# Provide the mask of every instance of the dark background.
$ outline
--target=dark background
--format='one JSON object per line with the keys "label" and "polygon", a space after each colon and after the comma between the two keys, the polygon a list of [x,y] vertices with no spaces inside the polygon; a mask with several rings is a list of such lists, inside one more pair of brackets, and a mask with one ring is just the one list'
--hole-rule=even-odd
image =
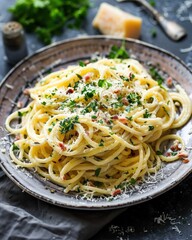
{"label": "dark background", "polygon": [[[138,240],[142,239],[149,240],[171,239],[178,240],[183,240],[192,239],[192,176],[190,175],[180,184],[173,189],[159,197],[137,206],[130,207],[114,219],[94,236],[93,235],[92,240],[114,239],[121,240]],[[183,54],[183,49],[192,48],[192,0],[155,0],[156,8],[167,17],[177,21],[187,29],[188,35],[179,42],[175,42],[169,39],[162,31],[150,15],[144,11],[143,7],[132,2],[118,3],[114,0],[105,1],[108,2],[138,16],[142,17],[143,21],[141,37],[141,40],[161,47],[171,52],[182,59],[189,67],[192,67],[192,50]],[[92,0],[92,5],[85,20],[81,30],[63,29],[61,35],[53,37],[53,42],[84,35],[91,35],[100,34],[96,30],[92,28],[91,22],[97,11],[98,7],[102,1],[100,0]],[[13,0],[0,0],[0,29],[4,23],[11,20],[11,15],[7,12],[7,8],[11,6],[15,1]],[[0,38],[0,82],[12,66],[7,63],[2,42],[2,38]],[[26,33],[26,37],[29,54],[31,54],[44,45],[37,39],[35,35]],[[6,181],[8,185],[13,184],[4,176],[1,170],[0,172],[0,185]],[[14,195],[14,183],[8,190],[10,196]],[[155,29],[157,33],[156,37],[152,37],[151,30]],[[99,219],[94,224],[99,226]],[[188,10],[184,9],[184,6],[188,6]],[[102,227],[95,226],[98,230]],[[6,203],[11,205],[11,201]],[[4,230],[0,229],[0,234]],[[76,239],[70,237],[67,239]]]}

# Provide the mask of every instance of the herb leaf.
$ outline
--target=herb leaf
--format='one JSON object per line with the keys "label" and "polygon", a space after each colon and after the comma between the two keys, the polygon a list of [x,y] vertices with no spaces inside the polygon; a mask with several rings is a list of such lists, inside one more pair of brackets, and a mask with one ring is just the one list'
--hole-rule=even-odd
{"label": "herb leaf", "polygon": [[79,66],[83,67],[87,65],[82,61],[79,61]]}
{"label": "herb leaf", "polygon": [[124,81],[129,81],[130,79],[129,78],[122,75],[120,75],[120,78]]}
{"label": "herb leaf", "polygon": [[137,93],[131,92],[133,93],[130,93],[127,97],[127,99],[131,105],[135,104],[136,102],[137,105],[141,105],[141,103],[140,98],[141,98],[139,94]]}
{"label": "herb leaf", "polygon": [[173,156],[175,156],[179,153],[177,152],[171,152],[172,157]]}
{"label": "herb leaf", "polygon": [[152,28],[150,32],[152,37],[155,38],[157,36],[157,32],[155,28]]}
{"label": "herb leaf", "polygon": [[100,146],[104,146],[104,142],[101,138],[99,145]]}
{"label": "herb leaf", "polygon": [[122,47],[119,47],[115,45],[112,46],[109,53],[108,57],[112,59],[116,59],[117,58],[122,59],[126,59],[130,57],[128,53],[125,48],[125,42],[123,42],[121,46]]}
{"label": "herb leaf", "polygon": [[19,150],[19,148],[14,142],[13,145],[11,146],[13,146],[12,150],[14,151]]}
{"label": "herb leaf", "polygon": [[[76,1],[66,0],[17,0],[15,4],[8,10],[13,14],[14,18],[24,26],[26,30],[31,32],[35,32],[41,41],[45,44],[51,43],[51,38],[52,36],[60,33],[64,27],[64,26],[76,28],[80,27],[82,22],[86,15],[90,5],[89,0],[80,0]],[[70,25],[68,24],[70,20]]]}
{"label": "herb leaf", "polygon": [[159,86],[161,86],[164,81],[163,77],[162,77],[154,66],[151,66],[149,70],[150,74],[154,80],[156,80]]}
{"label": "herb leaf", "polygon": [[84,107],[86,108],[81,111],[82,114],[89,113],[92,111],[95,111],[96,112],[98,108],[97,102],[95,101],[90,102],[86,107]]}
{"label": "herb leaf", "polygon": [[148,130],[151,131],[154,129],[154,126],[150,125],[149,127],[148,125]]}
{"label": "herb leaf", "polygon": [[78,116],[74,116],[76,117],[67,118],[61,121],[60,122],[60,129],[61,133],[66,133],[71,130],[74,129],[74,125],[77,123],[79,123],[78,119],[80,118]]}
{"label": "herb leaf", "polygon": [[23,112],[18,111],[18,116],[21,117],[25,116],[28,112],[29,111]]}
{"label": "herb leaf", "polygon": [[85,99],[87,102],[88,99],[93,97],[95,93],[95,90],[90,90],[92,91],[87,91],[85,94]]}
{"label": "herb leaf", "polygon": [[144,114],[143,115],[144,118],[147,118],[151,117],[152,114],[147,111],[149,110],[146,109]]}
{"label": "herb leaf", "polygon": [[97,168],[95,171],[95,176],[97,176],[98,177],[100,173],[101,169],[102,168]]}
{"label": "herb leaf", "polygon": [[159,150],[157,150],[156,153],[158,155],[163,155],[163,153]]}
{"label": "herb leaf", "polygon": [[132,178],[130,180],[130,184],[134,185],[136,183],[136,179]]}
{"label": "herb leaf", "polygon": [[155,7],[156,4],[154,0],[149,0],[149,4],[153,7]]}
{"label": "herb leaf", "polygon": [[99,79],[98,84],[98,86],[103,88],[107,88],[107,89],[113,85],[106,80],[104,79]]}
{"label": "herb leaf", "polygon": [[81,81],[82,77],[80,74],[76,73],[76,75]]}

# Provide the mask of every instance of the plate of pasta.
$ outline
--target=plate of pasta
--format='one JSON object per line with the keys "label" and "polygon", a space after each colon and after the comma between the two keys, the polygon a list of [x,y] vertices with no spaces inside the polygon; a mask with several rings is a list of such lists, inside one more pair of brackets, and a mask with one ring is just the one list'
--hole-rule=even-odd
{"label": "plate of pasta", "polygon": [[110,209],[128,206],[146,201],[159,195],[181,182],[192,170],[191,136],[192,124],[191,120],[192,112],[192,77],[191,72],[180,59],[157,47],[135,40],[94,36],[63,41],[40,50],[17,65],[5,78],[0,87],[0,123],[1,167],[14,182],[25,191],[37,198],[59,206],[80,209]]}

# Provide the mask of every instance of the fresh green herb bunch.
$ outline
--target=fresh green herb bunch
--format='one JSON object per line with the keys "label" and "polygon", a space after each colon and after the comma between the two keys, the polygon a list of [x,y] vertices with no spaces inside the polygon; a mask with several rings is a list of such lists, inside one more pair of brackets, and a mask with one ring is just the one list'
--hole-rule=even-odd
{"label": "fresh green herb bunch", "polygon": [[111,59],[119,58],[120,59],[126,59],[130,57],[128,52],[127,51],[125,47],[125,43],[123,40],[121,47],[119,47],[115,45],[112,46],[109,53],[108,57]]}
{"label": "fresh green herb bunch", "polygon": [[51,43],[51,37],[56,34],[59,34],[62,30],[64,26],[78,28],[80,27],[90,5],[89,0],[77,0],[73,1],[69,0],[17,0],[14,6],[8,9],[13,15],[15,19],[21,23],[25,27],[26,31],[35,32],[41,41],[45,44]]}

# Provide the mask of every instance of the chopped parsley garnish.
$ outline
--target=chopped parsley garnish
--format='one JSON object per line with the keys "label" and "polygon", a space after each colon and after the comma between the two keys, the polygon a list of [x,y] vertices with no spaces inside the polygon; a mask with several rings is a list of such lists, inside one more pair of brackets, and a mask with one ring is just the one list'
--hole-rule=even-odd
{"label": "chopped parsley garnish", "polygon": [[143,115],[144,118],[148,118],[152,116],[151,115],[153,114],[149,113],[150,112],[146,109],[144,114]]}
{"label": "chopped parsley garnish", "polygon": [[47,94],[45,94],[45,98],[47,99],[51,99],[51,95]]}
{"label": "chopped parsley garnish", "polygon": [[98,84],[98,86],[103,88],[107,88],[107,89],[113,85],[106,80],[104,79],[99,79]]}
{"label": "chopped parsley garnish", "polygon": [[14,143],[13,142],[12,149],[14,151],[19,150],[19,147]]}
{"label": "chopped parsley garnish", "polygon": [[149,127],[148,125],[148,130],[151,131],[154,129],[154,126],[150,125]]}
{"label": "chopped parsley garnish", "polygon": [[152,37],[155,38],[157,36],[157,32],[155,28],[152,28],[150,32]]}
{"label": "chopped parsley garnish", "polygon": [[44,101],[40,103],[45,106],[46,104],[46,102]]}
{"label": "chopped parsley garnish", "polygon": [[102,119],[101,118],[98,122],[98,123],[103,124],[104,123]]}
{"label": "chopped parsley garnish", "polygon": [[100,146],[104,146],[104,142],[101,138],[99,145]]}
{"label": "chopped parsley garnish", "polygon": [[120,78],[124,81],[128,81],[129,83],[130,79],[129,78],[122,75],[120,75]]}
{"label": "chopped parsley garnish", "polygon": [[163,155],[163,153],[159,150],[157,150],[156,153],[158,155]]}
{"label": "chopped parsley garnish", "polygon": [[97,102],[95,101],[90,102],[86,107],[84,107],[86,108],[81,111],[82,114],[89,113],[92,111],[97,111],[98,107]]}
{"label": "chopped parsley garnish", "polygon": [[76,73],[76,76],[81,80],[83,77],[79,74]]}
{"label": "chopped parsley garnish", "polygon": [[60,109],[62,110],[66,107],[70,108],[71,110],[75,108],[75,107],[79,107],[75,104],[77,103],[73,100],[67,100],[69,99],[66,100],[61,104]]}
{"label": "chopped parsley garnish", "polygon": [[129,78],[130,80],[131,82],[135,77],[135,75],[131,73],[130,74]]}
{"label": "chopped parsley garnish", "polygon": [[70,100],[68,104],[69,109],[70,108],[74,108],[76,106],[76,102],[74,100]]}
{"label": "chopped parsley garnish", "polygon": [[123,106],[123,103],[121,102],[115,102],[111,104],[111,107],[115,108],[115,109],[119,108]]}
{"label": "chopped parsley garnish", "polygon": [[149,4],[153,7],[155,7],[156,4],[154,0],[149,0]]}
{"label": "chopped parsley garnish", "polygon": [[76,82],[75,82],[74,86],[74,90],[76,90],[77,89],[80,82],[78,81]]}
{"label": "chopped parsley garnish", "polygon": [[80,118],[78,116],[74,116],[76,117],[67,118],[61,121],[60,122],[60,129],[61,133],[66,133],[71,130],[74,129],[74,125],[77,123],[79,123],[78,119]]}
{"label": "chopped parsley garnish", "polygon": [[97,176],[98,177],[100,173],[101,169],[102,168],[97,168],[95,171],[95,176]]}
{"label": "chopped parsley garnish", "polygon": [[122,100],[123,96],[122,95],[118,95],[117,100],[120,101]]}
{"label": "chopped parsley garnish", "polygon": [[159,86],[161,86],[164,81],[163,77],[162,77],[154,66],[151,66],[149,69],[150,74],[154,80],[156,80]]}
{"label": "chopped parsley garnish", "polygon": [[89,90],[90,89],[87,89],[89,85],[88,83],[82,90],[81,92],[82,94]]}
{"label": "chopped parsley garnish", "polygon": [[96,82],[91,82],[90,85],[96,87],[97,86]]}
{"label": "chopped parsley garnish", "polygon": [[123,42],[121,46],[122,47],[119,47],[115,45],[112,46],[109,53],[108,57],[112,59],[116,59],[117,58],[122,59],[126,59],[130,57],[128,53],[125,48],[125,42]]}
{"label": "chopped parsley garnish", "polygon": [[124,81],[128,81],[126,82],[132,81],[135,77],[135,75],[131,73],[130,72],[129,77],[126,77],[122,75],[120,75],[120,78]]}
{"label": "chopped parsley garnish", "polygon": [[140,98],[141,98],[139,94],[137,93],[131,92],[133,93],[128,94],[127,98],[128,102],[132,105],[136,103],[137,105],[141,105],[141,103]]}
{"label": "chopped parsley garnish", "polygon": [[29,111],[22,112],[18,111],[18,116],[21,117],[25,116],[28,112]]}
{"label": "chopped parsley garnish", "polygon": [[89,88],[90,84],[88,84],[83,88],[82,92],[81,90],[82,95],[83,93],[86,101],[90,98],[91,98],[95,95],[96,91],[97,90]]}
{"label": "chopped parsley garnish", "polygon": [[94,90],[89,90],[91,91],[87,91],[85,94],[85,98],[86,102],[89,98],[92,98],[95,94],[96,91]]}
{"label": "chopped parsley garnish", "polygon": [[82,61],[79,61],[79,66],[83,67],[87,65]]}
{"label": "chopped parsley garnish", "polygon": [[179,153],[175,152],[171,152],[172,157],[173,156],[175,156]]}
{"label": "chopped parsley garnish", "polygon": [[147,101],[149,103],[153,103],[154,99],[154,97],[150,97]]}
{"label": "chopped parsley garnish", "polygon": [[131,117],[126,117],[126,119],[129,119],[127,120],[132,121],[133,117],[132,119],[132,115]]}
{"label": "chopped parsley garnish", "polygon": [[136,179],[132,178],[130,180],[130,184],[134,185],[136,183]]}

